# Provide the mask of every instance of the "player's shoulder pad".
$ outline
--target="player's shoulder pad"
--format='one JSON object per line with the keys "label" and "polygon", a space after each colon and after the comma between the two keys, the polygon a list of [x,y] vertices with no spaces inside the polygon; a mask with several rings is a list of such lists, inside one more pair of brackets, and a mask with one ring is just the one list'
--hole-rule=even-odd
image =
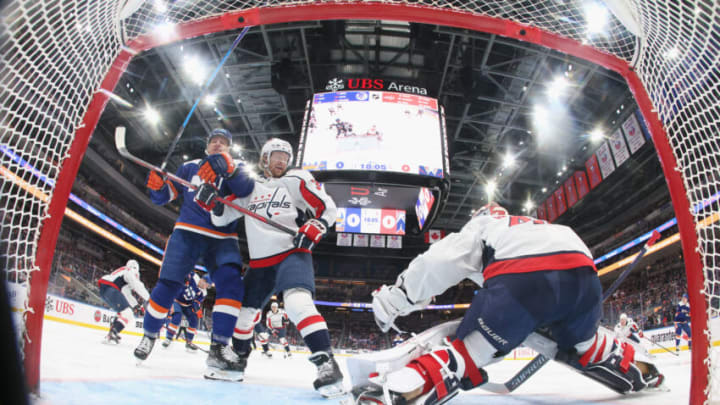
{"label": "player's shoulder pad", "polygon": [[314,179],[314,178],[311,173],[307,170],[299,168],[291,168],[291,169],[287,171],[284,177],[297,177],[306,180]]}

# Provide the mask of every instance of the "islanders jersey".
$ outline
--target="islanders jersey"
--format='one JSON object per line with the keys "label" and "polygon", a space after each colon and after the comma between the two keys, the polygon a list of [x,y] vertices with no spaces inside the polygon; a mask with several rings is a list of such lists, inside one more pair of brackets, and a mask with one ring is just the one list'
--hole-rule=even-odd
{"label": "islanders jersey", "polygon": [[108,274],[102,277],[98,281],[98,285],[107,285],[120,291],[128,301],[130,307],[135,307],[138,303],[132,293],[134,290],[146,302],[149,298],[149,293],[136,273],[132,271],[127,267],[123,266]]}
{"label": "islanders jersey", "polygon": [[[238,198],[234,195],[227,198],[250,211],[296,231],[307,219],[316,218],[323,219],[330,228],[336,222],[337,209],[333,200],[325,191],[324,186],[317,182],[307,170],[290,170],[282,178],[277,178],[257,180],[251,194],[243,198]],[[294,236],[284,232],[253,218],[248,218],[244,220],[250,259],[249,266],[255,268],[268,267],[279,263],[294,252],[310,252],[309,250],[295,248],[293,241]],[[233,223],[242,215],[239,211],[226,206],[221,216],[212,216],[213,225],[221,226]]]}
{"label": "islanders jersey", "polygon": [[287,314],[284,310],[279,308],[276,313],[271,310],[266,313],[266,324],[269,329],[281,329],[285,328],[285,323],[289,322]]}
{"label": "islanders jersey", "polygon": [[582,267],[595,268],[589,249],[571,228],[524,216],[512,216],[498,213],[494,215],[480,215],[473,218],[457,233],[453,233],[432,245],[428,251],[412,260],[407,269],[399,276],[396,284],[404,287],[410,300],[418,303],[440,294],[450,287],[467,278],[483,287],[485,281],[499,275],[551,270],[567,270]]}
{"label": "islanders jersey", "polygon": [[196,284],[199,279],[199,276],[193,272],[185,280],[185,285],[175,298],[175,302],[184,307],[192,306],[194,302],[198,302],[199,305],[205,298],[207,294],[206,290],[202,289]]}
{"label": "islanders jersey", "polygon": [[[163,188],[157,191],[151,190],[150,195],[152,202],[158,205],[163,205],[177,198],[182,194],[183,200],[179,216],[173,229],[181,229],[219,239],[230,238],[237,239],[236,224],[231,222],[221,226],[214,226],[210,218],[210,214],[197,204],[194,200],[195,192],[175,182],[168,180]],[[175,175],[190,182],[197,187],[203,182],[197,175],[200,159],[184,162]],[[241,188],[245,196],[253,190],[253,181],[249,178]],[[221,184],[221,191],[224,195],[230,193],[229,188],[226,184]],[[242,170],[243,163],[236,161],[236,165]]]}
{"label": "islanders jersey", "polygon": [[674,322],[682,323],[686,323],[690,321],[690,308],[689,303],[680,302],[677,306]]}

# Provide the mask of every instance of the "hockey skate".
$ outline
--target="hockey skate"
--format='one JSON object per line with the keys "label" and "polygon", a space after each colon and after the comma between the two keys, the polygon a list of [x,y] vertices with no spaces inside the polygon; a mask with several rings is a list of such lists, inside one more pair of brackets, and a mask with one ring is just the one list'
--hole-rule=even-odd
{"label": "hockey skate", "polygon": [[284,354],[284,358],[286,358],[286,359],[291,357],[291,352],[285,352]]}
{"label": "hockey skate", "polygon": [[272,358],[272,353],[271,353],[268,351],[263,351],[262,353],[263,357],[270,358]]}
{"label": "hockey skate", "polygon": [[218,342],[212,342],[206,362],[207,367],[204,376],[206,379],[230,381],[242,381],[244,377],[244,373],[247,363],[247,356],[238,356],[228,345],[224,345]]}
{"label": "hockey skate", "polygon": [[162,347],[167,349],[170,345],[172,343],[172,339],[168,339],[166,338],[162,343]]}
{"label": "hockey skate", "polygon": [[332,355],[322,350],[311,355],[309,359],[318,368],[318,377],[313,383],[314,388],[323,396],[327,398],[333,398],[345,394],[343,383],[343,376],[336,361]]}
{"label": "hockey skate", "polygon": [[142,339],[134,351],[134,355],[138,362],[137,365],[141,364],[145,360],[146,360],[153,348],[156,339],[144,335]]}
{"label": "hockey skate", "polygon": [[111,329],[105,337],[103,343],[108,344],[116,344],[116,345],[120,343],[121,338],[118,333],[115,330]]}
{"label": "hockey skate", "polygon": [[198,347],[191,342],[186,342],[185,347],[187,352],[193,353],[197,353],[198,349]]}

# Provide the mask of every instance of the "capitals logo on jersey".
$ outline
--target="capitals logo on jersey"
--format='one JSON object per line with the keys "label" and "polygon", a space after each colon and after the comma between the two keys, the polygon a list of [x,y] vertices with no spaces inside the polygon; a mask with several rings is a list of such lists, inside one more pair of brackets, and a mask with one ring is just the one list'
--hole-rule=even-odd
{"label": "capitals logo on jersey", "polygon": [[280,213],[274,210],[281,209],[288,209],[292,206],[288,196],[284,193],[279,193],[283,196],[278,196],[280,189],[275,189],[273,193],[263,194],[254,196],[252,200],[248,205],[248,210],[252,212],[257,213],[264,210],[267,217],[271,217]]}

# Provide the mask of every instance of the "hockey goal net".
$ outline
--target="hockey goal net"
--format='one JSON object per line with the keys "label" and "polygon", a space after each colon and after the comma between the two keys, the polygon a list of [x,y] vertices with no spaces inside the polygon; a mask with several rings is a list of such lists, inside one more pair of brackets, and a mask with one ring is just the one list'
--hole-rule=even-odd
{"label": "hockey goal net", "polygon": [[[711,1],[641,0],[605,0],[605,6],[612,11],[600,32],[595,32],[588,15],[603,2],[587,0],[501,1],[321,1],[185,1],[143,0],[77,1],[11,1],[2,11],[0,33],[3,61],[0,71],[0,173],[2,230],[0,234],[0,263],[9,282],[23,287],[21,332],[27,380],[33,390],[38,387],[43,308],[55,243],[71,187],[90,136],[109,97],[101,89],[112,91],[134,53],[181,39],[245,26],[311,20],[344,19],[396,20],[450,26],[496,34],[544,46],[583,58],[617,72],[627,80],[650,130],[669,185],[681,235],[692,311],[693,353],[691,404],[720,401],[720,375],[711,345],[719,336],[710,332],[710,320],[718,315],[719,271],[717,201],[702,209],[696,209],[717,192],[720,181],[719,108],[720,6]],[[157,26],[174,25],[172,36],[158,35]]]}

